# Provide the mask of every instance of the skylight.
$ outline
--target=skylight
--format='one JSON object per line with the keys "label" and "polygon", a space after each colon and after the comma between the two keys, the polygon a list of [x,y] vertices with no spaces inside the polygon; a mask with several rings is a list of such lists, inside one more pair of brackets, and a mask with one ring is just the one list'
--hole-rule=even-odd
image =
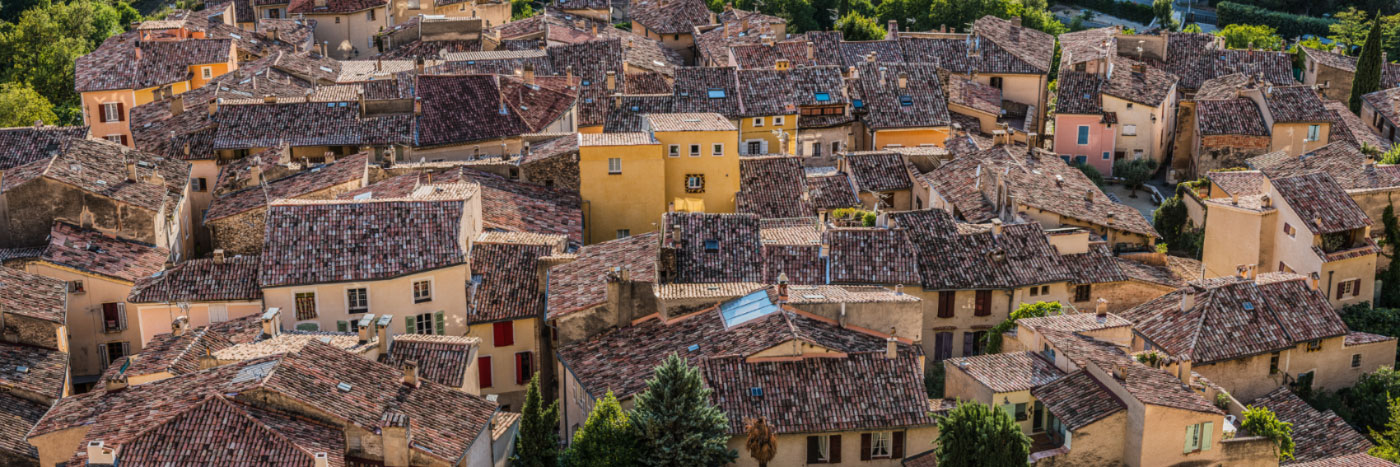
{"label": "skylight", "polygon": [[749,392],[752,397],[759,397],[763,396],[763,392],[762,388],[758,387],[751,387]]}
{"label": "skylight", "polygon": [[719,251],[719,241],[714,239],[705,240],[705,249],[708,251]]}
{"label": "skylight", "polygon": [[1245,301],[1244,303],[1243,301],[1243,307],[1245,311],[1254,311],[1255,307],[1253,303],[1249,301]]}
{"label": "skylight", "polygon": [[899,95],[900,106],[912,106],[913,104],[912,97],[908,95]]}
{"label": "skylight", "polygon": [[726,96],[726,90],[717,88],[712,88],[707,91],[708,97],[712,99],[725,98]]}
{"label": "skylight", "polygon": [[349,392],[352,388],[352,384],[345,382],[341,382],[335,387],[342,392]]}
{"label": "skylight", "polygon": [[830,93],[815,93],[815,100],[821,102],[825,102],[830,101]]}
{"label": "skylight", "polygon": [[780,308],[770,301],[766,290],[761,289],[742,297],[720,304],[720,311],[727,327],[732,327],[776,312]]}

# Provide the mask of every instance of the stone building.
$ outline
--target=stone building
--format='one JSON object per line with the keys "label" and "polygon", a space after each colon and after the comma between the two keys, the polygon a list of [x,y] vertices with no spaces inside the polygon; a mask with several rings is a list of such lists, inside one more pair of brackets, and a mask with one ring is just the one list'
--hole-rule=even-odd
{"label": "stone building", "polygon": [[204,214],[204,225],[210,230],[213,247],[235,255],[258,255],[262,248],[268,205],[274,201],[298,199],[332,199],[343,193],[359,189],[370,183],[377,169],[369,164],[369,155],[363,153],[336,159],[299,170],[291,170],[274,158],[262,159],[269,151],[225,165],[215,186],[217,196]]}
{"label": "stone building", "polygon": [[[67,284],[58,280],[26,273],[15,269],[0,266],[0,358],[11,368],[0,382],[0,431],[11,434],[28,433],[56,400],[69,395],[70,387],[68,370],[69,362],[66,322]],[[40,466],[38,452],[19,437],[6,436],[0,443],[0,464],[19,466]]]}

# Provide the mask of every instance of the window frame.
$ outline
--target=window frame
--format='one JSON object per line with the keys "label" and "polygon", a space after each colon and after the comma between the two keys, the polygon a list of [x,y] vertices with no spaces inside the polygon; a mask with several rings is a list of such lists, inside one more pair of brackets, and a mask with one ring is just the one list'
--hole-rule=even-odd
{"label": "window frame", "polygon": [[701,153],[701,145],[693,143],[689,145],[690,153],[689,152],[690,157],[700,157]]}
{"label": "window frame", "polygon": [[724,154],[724,143],[712,143],[712,155],[718,157],[722,157]]}
{"label": "window frame", "polygon": [[680,145],[676,144],[670,144],[668,148],[668,157],[679,157],[679,151]]}
{"label": "window frame", "polygon": [[[293,295],[294,316],[298,322],[303,321],[316,320],[319,316],[319,294],[313,289],[304,289],[302,290],[294,290],[290,293]],[[310,315],[304,315],[301,308],[303,295],[309,294]]]}
{"label": "window frame", "polygon": [[[509,347],[515,345],[516,339],[514,325],[513,321],[508,320],[506,321],[500,321],[492,323],[492,346],[496,348]],[[506,339],[498,339],[503,335],[503,330],[509,334]],[[497,341],[505,341],[504,343]]]}
{"label": "window frame", "polygon": [[106,102],[101,104],[103,107],[103,118],[102,123],[114,123],[123,121],[122,118],[122,106],[120,102]]}
{"label": "window frame", "polygon": [[[884,459],[893,457],[893,432],[885,431],[871,432],[871,437],[870,450],[868,454],[871,459]],[[883,448],[883,453],[880,452]]]}
{"label": "window frame", "polygon": [[755,128],[760,128],[765,126],[765,122],[764,117],[754,117],[752,120],[752,126]]}
{"label": "window frame", "polygon": [[1353,354],[1352,356],[1350,368],[1360,368],[1361,366],[1362,354]]}
{"label": "window frame", "polygon": [[[434,335],[436,330],[434,324],[434,312],[429,312],[412,315],[414,322],[414,328],[411,333],[413,334],[428,335]],[[427,332],[422,332],[426,323]]]}
{"label": "window frame", "polygon": [[1308,127],[1306,136],[1305,137],[1305,142],[1314,142],[1320,140],[1320,124],[1310,124]]}
{"label": "window frame", "polygon": [[607,161],[608,165],[608,175],[617,175],[622,173],[621,158],[617,157],[609,158]]}
{"label": "window frame", "polygon": [[[433,300],[435,283],[432,278],[426,278],[421,280],[416,280],[411,282],[412,298],[414,304],[429,302]],[[425,298],[419,296],[418,291],[418,284],[427,283],[427,294]]]}
{"label": "window frame", "polygon": [[204,80],[208,80],[213,78],[213,74],[212,67],[207,66],[203,66],[201,69],[201,78]]}
{"label": "window frame", "polygon": [[[344,287],[345,295],[345,306],[347,314],[359,314],[366,313],[370,310],[369,287],[352,285]],[[351,294],[357,291],[363,291],[363,307],[356,307],[354,303],[354,299]]]}

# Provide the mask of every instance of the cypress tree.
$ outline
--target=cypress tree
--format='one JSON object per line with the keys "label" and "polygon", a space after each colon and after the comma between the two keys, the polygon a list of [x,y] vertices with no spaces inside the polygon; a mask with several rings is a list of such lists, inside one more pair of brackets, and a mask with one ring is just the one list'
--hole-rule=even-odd
{"label": "cypress tree", "polygon": [[517,452],[514,465],[524,467],[554,467],[558,466],[559,444],[557,430],[559,421],[558,416],[559,405],[557,400],[551,402],[549,406],[544,407],[539,385],[539,376],[538,371],[532,378],[527,388],[526,398],[523,406],[520,427],[517,437]]}
{"label": "cypress tree", "polygon": [[1025,464],[1030,452],[1030,439],[1024,435],[1020,427],[1005,410],[976,402],[963,402],[938,419],[939,433],[936,443],[937,447],[935,453],[940,467],[967,467],[989,465],[1005,466]]}
{"label": "cypress tree", "polygon": [[650,466],[682,467],[722,465],[734,462],[738,452],[727,447],[729,423],[726,414],[711,404],[709,398],[712,391],[704,386],[699,370],[673,353],[664,363],[656,368],[654,376],[647,381],[648,390],[635,396],[631,420],[633,428],[640,445],[640,464]]}
{"label": "cypress tree", "polygon": [[1362,96],[1379,90],[1383,65],[1381,57],[1381,16],[1377,10],[1372,28],[1367,37],[1358,60],[1352,85],[1349,103],[1349,107],[1352,112],[1359,115],[1362,102]]}

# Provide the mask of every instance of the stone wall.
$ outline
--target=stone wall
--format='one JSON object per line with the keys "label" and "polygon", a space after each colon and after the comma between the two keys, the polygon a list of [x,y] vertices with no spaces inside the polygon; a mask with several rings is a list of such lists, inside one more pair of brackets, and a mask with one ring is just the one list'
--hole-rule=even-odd
{"label": "stone wall", "polygon": [[208,222],[207,226],[210,231],[213,247],[217,249],[223,249],[227,255],[259,255],[262,250],[267,208],[263,207],[251,210],[232,216]]}
{"label": "stone wall", "polygon": [[1101,298],[1106,299],[1109,313],[1118,313],[1130,309],[1166,294],[1175,289],[1165,285],[1133,280],[1115,282],[1090,284],[1090,295],[1089,300],[1071,302],[1075,307],[1084,312],[1090,312],[1096,309],[1096,301]]}
{"label": "stone wall", "polygon": [[1201,143],[1196,158],[1196,174],[1202,174],[1213,170],[1240,167],[1247,167],[1245,161],[1249,158],[1264,154],[1270,151],[1271,140],[1270,136],[1234,135],[1209,135],[1202,136]]}
{"label": "stone wall", "polygon": [[84,217],[90,218],[93,227],[102,231],[115,233],[125,238],[152,244],[162,243],[164,239],[158,238],[156,225],[158,221],[156,212],[117,202],[109,198],[91,194],[67,185],[43,178],[11,188],[5,193],[4,234],[0,234],[0,247],[16,247],[44,245],[55,221],[62,221],[81,226]]}
{"label": "stone wall", "polygon": [[576,153],[565,154],[521,164],[521,180],[528,183],[565,189],[575,191],[580,190],[578,154]]}
{"label": "stone wall", "polygon": [[0,331],[0,341],[28,345],[50,349],[65,351],[67,349],[61,349],[58,339],[59,331],[63,326],[57,323],[9,313],[5,313],[2,321],[3,327]]}

